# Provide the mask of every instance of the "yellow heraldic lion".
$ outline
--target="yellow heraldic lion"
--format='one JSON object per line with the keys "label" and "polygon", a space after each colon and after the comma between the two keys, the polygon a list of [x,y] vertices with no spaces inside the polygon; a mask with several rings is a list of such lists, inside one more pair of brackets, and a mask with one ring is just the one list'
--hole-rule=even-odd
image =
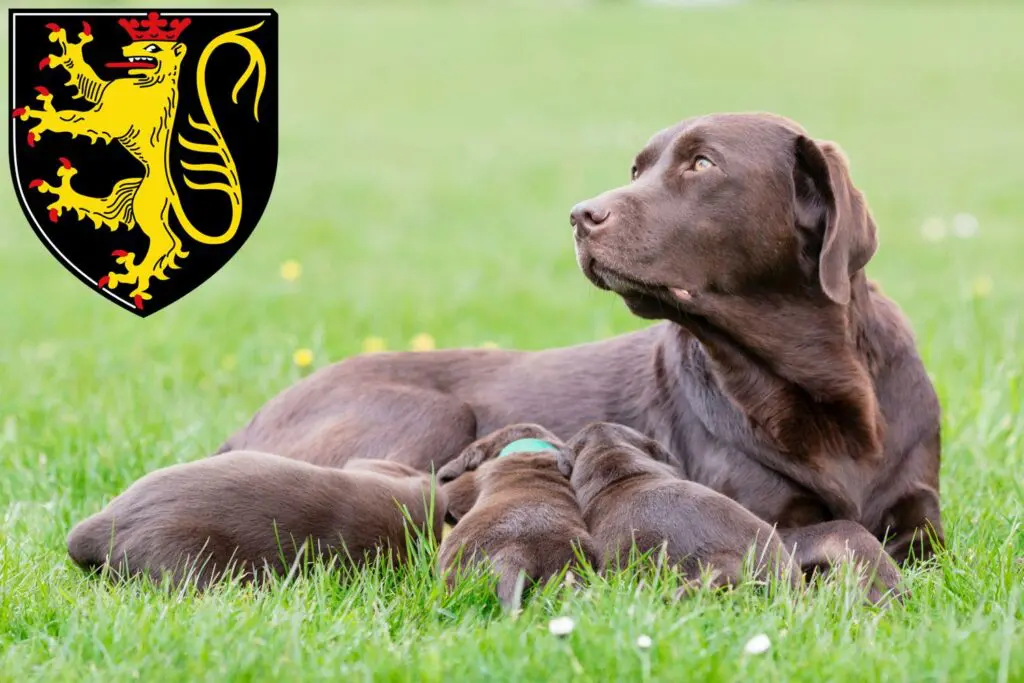
{"label": "yellow heraldic lion", "polygon": [[262,23],[221,34],[206,45],[197,63],[196,84],[204,122],[188,117],[189,124],[208,139],[199,143],[177,135],[178,142],[189,151],[214,155],[219,159],[210,163],[180,163],[185,171],[210,173],[218,181],[199,183],[184,174],[185,185],[196,190],[221,191],[229,198],[231,215],[226,230],[215,236],[197,230],[185,213],[171,173],[170,145],[179,97],[179,77],[187,46],[177,39],[191,21],[187,18],[167,20],[152,11],[145,20],[119,20],[133,40],[121,50],[126,61],[106,64],[110,67],[126,69],[129,77],[105,82],[83,58],[83,47],[94,39],[86,21],[76,43],[68,42],[65,29],[49,23],[49,40],[61,46],[62,55],[49,55],[39,66],[65,69],[70,78],[66,84],[78,90],[74,97],[95,104],[86,111],[54,109],[51,94],[43,87],[36,89],[43,108],[22,107],[13,112],[20,120],[37,119],[38,123],[27,134],[30,147],[47,133],[63,133],[120,144],[142,165],[142,176],[118,180],[107,198],[82,195],[71,186],[77,171],[67,159],[61,157],[57,185],[36,179],[28,187],[56,196],[48,207],[50,220],[55,221],[66,211],[75,211],[79,220],[90,218],[95,226],[117,230],[122,224],[129,230],[137,225],[149,239],[148,251],[139,261],[134,253],[118,249],[112,255],[125,270],[101,277],[97,286],[113,289],[121,285],[135,285],[130,295],[141,310],[152,278],[167,280],[166,270],[180,267],[174,262],[188,255],[171,225],[172,211],[186,234],[198,243],[213,245],[226,243],[235,235],[241,219],[242,195],[236,166],[212,110],[206,84],[207,63],[215,50],[224,45],[238,45],[248,53],[249,63],[233,89],[232,99],[237,105],[239,91],[256,72],[257,84],[253,115],[259,121],[259,104],[266,80],[266,63],[259,46],[244,34],[259,29]]}

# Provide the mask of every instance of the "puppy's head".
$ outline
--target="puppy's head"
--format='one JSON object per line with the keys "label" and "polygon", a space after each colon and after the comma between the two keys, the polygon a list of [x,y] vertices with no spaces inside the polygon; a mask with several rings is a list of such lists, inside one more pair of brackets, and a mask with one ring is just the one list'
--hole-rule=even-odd
{"label": "puppy's head", "polygon": [[564,443],[548,430],[538,424],[522,423],[500,429],[475,441],[465,448],[457,457],[440,468],[437,473],[438,482],[442,486],[448,501],[448,512],[445,520],[453,524],[470,510],[479,494],[479,480],[476,472],[483,464],[496,458],[516,452],[534,452],[542,450],[564,451]]}
{"label": "puppy's head", "polygon": [[586,426],[570,439],[558,457],[559,470],[570,479],[577,493],[585,483],[602,487],[626,476],[645,473],[661,476],[677,476],[676,458],[656,441],[631,428],[619,424],[599,422]]}
{"label": "puppy's head", "polygon": [[[529,423],[521,423],[502,428],[478,439],[469,445],[455,458],[440,468],[437,473],[438,479],[442,485],[450,483],[465,473],[479,468],[484,462],[512,452],[523,452],[544,449],[546,443],[553,452],[564,445],[554,434],[540,425]],[[520,447],[514,442],[524,442]]]}
{"label": "puppy's head", "polygon": [[703,307],[714,301],[716,311],[739,299],[756,299],[766,293],[813,301],[814,305],[849,303],[851,277],[865,267],[877,248],[876,229],[861,193],[853,186],[843,154],[833,143],[814,141],[793,121],[769,114],[717,114],[689,119],[656,134],[634,159],[630,183],[575,205],[571,213],[579,265],[594,285],[617,292],[636,315],[648,318],[665,318],[686,324],[689,316],[704,314]]}

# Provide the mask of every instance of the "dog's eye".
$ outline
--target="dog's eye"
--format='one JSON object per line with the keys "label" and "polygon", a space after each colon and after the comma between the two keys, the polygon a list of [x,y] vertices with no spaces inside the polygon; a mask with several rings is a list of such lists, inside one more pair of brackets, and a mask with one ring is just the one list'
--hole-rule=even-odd
{"label": "dog's eye", "polygon": [[692,167],[694,171],[699,172],[707,170],[714,166],[714,164],[711,160],[706,157],[702,156],[698,156],[695,160]]}
{"label": "dog's eye", "polygon": [[631,169],[630,175],[630,179],[635,181],[638,176],[638,169],[636,165],[633,165]]}

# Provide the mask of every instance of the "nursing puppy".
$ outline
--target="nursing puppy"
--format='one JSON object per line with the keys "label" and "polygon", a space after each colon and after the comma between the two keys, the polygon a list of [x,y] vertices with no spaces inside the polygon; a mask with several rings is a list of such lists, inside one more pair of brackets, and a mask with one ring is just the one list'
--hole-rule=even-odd
{"label": "nursing puppy", "polygon": [[[75,526],[68,537],[68,553],[77,564],[87,570],[108,567],[115,579],[145,574],[155,580],[170,574],[174,584],[193,583],[201,590],[230,571],[245,581],[261,581],[267,573],[284,574],[299,559],[325,560],[335,556],[360,564],[380,552],[400,561],[407,556],[406,520],[400,505],[406,508],[414,528],[440,536],[444,506],[443,493],[432,496],[431,477],[396,463],[352,461],[343,469],[324,468],[270,454],[240,450],[200,461],[170,466],[142,477],[103,510]],[[299,555],[305,545],[311,555]]]}
{"label": "nursing puppy", "polygon": [[688,582],[699,582],[703,570],[712,570],[712,587],[738,584],[743,575],[744,563],[749,553],[754,577],[762,580],[770,574],[799,585],[802,576],[773,528],[734,501],[699,484],[680,479],[671,465],[672,457],[659,443],[626,426],[604,422],[591,424],[578,432],[558,454],[558,467],[570,480],[590,532],[600,551],[601,571],[624,566],[633,545],[642,553],[664,546],[669,563],[678,565]]}
{"label": "nursing puppy", "polygon": [[449,520],[456,525],[440,545],[439,570],[451,587],[461,572],[471,565],[485,564],[498,576],[497,595],[506,607],[517,607],[519,575],[526,574],[524,583],[543,583],[577,561],[577,551],[593,565],[597,556],[569,482],[559,471],[555,456],[566,448],[553,434],[538,425],[520,424],[502,429],[472,443],[457,458],[438,470],[438,480],[447,499],[450,495],[457,503],[448,507]]}

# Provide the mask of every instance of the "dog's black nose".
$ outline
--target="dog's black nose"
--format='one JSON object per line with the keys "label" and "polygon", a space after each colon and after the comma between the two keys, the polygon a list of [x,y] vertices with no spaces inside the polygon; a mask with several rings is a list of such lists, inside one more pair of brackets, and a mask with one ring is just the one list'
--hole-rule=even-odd
{"label": "dog's black nose", "polygon": [[574,234],[579,238],[587,236],[593,229],[606,221],[610,215],[610,211],[604,207],[588,201],[589,202],[582,202],[574,206],[570,214],[570,222],[574,229]]}

